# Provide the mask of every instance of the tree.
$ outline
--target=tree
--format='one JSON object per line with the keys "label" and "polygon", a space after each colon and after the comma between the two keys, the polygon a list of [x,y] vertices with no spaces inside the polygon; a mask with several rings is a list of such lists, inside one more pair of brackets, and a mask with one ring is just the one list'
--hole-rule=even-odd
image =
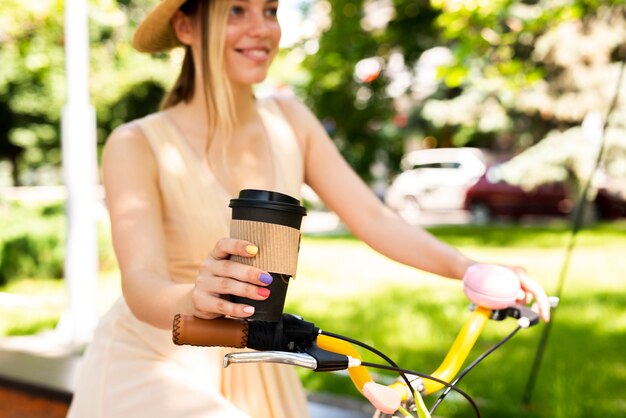
{"label": "tree", "polygon": [[371,166],[377,159],[397,162],[403,151],[403,143],[400,128],[405,124],[404,115],[398,112],[394,104],[394,97],[389,90],[394,60],[413,59],[432,44],[433,34],[432,21],[434,14],[427,1],[415,0],[401,0],[380,2],[359,0],[316,1],[308,13],[319,16],[320,21],[329,20],[327,25],[322,25],[319,41],[307,39],[301,47],[308,53],[302,65],[311,76],[301,89],[303,96],[323,123],[345,157],[361,176],[367,179],[372,179]]}
{"label": "tree", "polygon": [[[61,2],[57,1],[46,4],[29,2],[23,4],[14,0],[10,0],[0,5],[0,13],[3,17],[0,33],[3,43],[0,53],[0,95],[0,133],[3,137],[0,158],[7,158],[16,165],[28,164],[34,167],[42,166],[47,161],[54,164],[60,162],[60,152],[54,150],[58,143],[59,127],[59,111],[63,98],[59,84],[62,80],[63,72],[62,41],[63,43]],[[14,176],[17,181],[16,167],[14,165]]]}
{"label": "tree", "polygon": [[[538,142],[554,129],[562,130],[578,125],[586,112],[580,109],[573,118],[547,109],[571,110],[584,102],[571,103],[571,99],[595,97],[596,102],[604,100],[593,84],[577,85],[571,79],[576,64],[555,65],[550,57],[580,48],[548,41],[564,25],[578,25],[589,29],[591,22],[606,20],[611,29],[600,50],[613,61],[621,30],[615,23],[624,21],[623,1],[612,2],[612,8],[594,0],[574,0],[566,2],[502,0],[488,2],[432,0],[339,0],[331,2],[320,0],[314,2],[308,13],[320,26],[319,40],[309,39],[303,41],[301,48],[309,53],[302,65],[311,75],[302,87],[302,94],[322,120],[348,160],[366,178],[371,163],[381,151],[390,156],[394,166],[403,150],[403,142],[409,137],[428,138],[431,146],[477,146],[513,152]],[[366,62],[379,76],[364,81],[355,75],[357,68]],[[579,95],[569,93],[585,91]]]}
{"label": "tree", "polygon": [[500,0],[488,3],[485,7],[478,7],[475,1],[457,2],[438,1],[433,3],[442,11],[437,21],[442,30],[442,39],[452,52],[454,58],[450,65],[441,68],[441,83],[439,92],[427,101],[420,115],[439,126],[455,127],[454,144],[486,145],[500,139],[510,152],[537,143],[552,130],[564,130],[580,124],[587,113],[605,109],[610,100],[610,92],[598,86],[616,78],[617,51],[624,43],[624,1],[612,1],[612,7],[593,0],[577,0],[566,2]]}
{"label": "tree", "polygon": [[[550,28],[535,43],[534,56],[548,70],[545,77],[522,91],[518,99],[518,111],[541,116],[544,120],[551,121],[550,130],[546,135],[538,137],[535,144],[523,150],[503,168],[504,177],[510,182],[531,188],[547,182],[564,181],[569,187],[573,200],[577,199],[583,186],[592,174],[600,145],[602,125],[608,116],[610,107],[617,96],[616,106],[612,110],[604,137],[605,145],[602,164],[588,196],[592,199],[598,186],[606,187],[626,198],[626,106],[626,83],[619,84],[619,74],[626,59],[626,24],[624,7],[600,8],[580,19],[567,19]],[[595,133],[585,128],[584,122],[595,119]]]}
{"label": "tree", "polygon": [[[5,159],[12,163],[14,171],[14,182],[36,183],[38,178],[19,177],[17,173],[36,173],[38,169],[49,166],[58,167],[61,163],[60,138],[60,114],[65,101],[64,40],[64,4],[63,0],[27,1],[9,0],[0,4],[0,37],[2,44],[0,51],[0,117],[0,160]],[[122,1],[94,0],[89,4],[91,72],[90,76],[91,96],[96,109],[98,124],[98,140],[101,145],[113,128],[129,118],[120,109],[134,112],[132,116],[141,116],[155,109],[159,102],[157,98],[171,79],[177,55],[160,55],[152,57],[132,50],[129,37],[141,16],[138,10],[145,10],[157,0],[126,0]]]}

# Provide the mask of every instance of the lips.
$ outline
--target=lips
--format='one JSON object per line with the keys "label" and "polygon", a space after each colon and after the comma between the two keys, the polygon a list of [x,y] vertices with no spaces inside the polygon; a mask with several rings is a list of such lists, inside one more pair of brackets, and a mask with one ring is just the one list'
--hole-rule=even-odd
{"label": "lips", "polygon": [[269,48],[261,47],[254,47],[252,48],[235,48],[235,51],[240,54],[247,58],[256,62],[263,62],[269,58],[270,52]]}

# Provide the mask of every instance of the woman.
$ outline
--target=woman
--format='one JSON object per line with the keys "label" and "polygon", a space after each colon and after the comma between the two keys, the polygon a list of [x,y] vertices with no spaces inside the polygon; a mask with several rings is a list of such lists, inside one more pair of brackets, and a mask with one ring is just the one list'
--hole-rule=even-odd
{"label": "woman", "polygon": [[[253,95],[253,85],[263,80],[278,49],[281,32],[276,16],[278,0],[162,0],[140,25],[134,37],[134,47],[143,52],[159,52],[182,44],[186,52],[179,79],[164,101],[162,111],[119,127],[107,141],[103,158],[103,174],[112,226],[113,240],[122,275],[123,298],[105,315],[87,352],[69,417],[266,417],[306,417],[306,401],[298,379],[291,367],[265,364],[221,369],[224,350],[174,346],[170,339],[172,318],[177,312],[210,319],[226,315],[245,319],[254,313],[254,307],[229,301],[221,295],[238,295],[259,300],[267,298],[271,275],[256,268],[227,260],[232,255],[253,257],[258,249],[254,243],[227,238],[230,217],[228,203],[242,188],[272,189],[298,198],[303,181],[309,184],[355,235],[383,254],[407,265],[458,280],[474,262],[417,227],[410,227],[384,206],[346,164],[314,115],[296,99],[280,97],[258,100]],[[537,299],[543,319],[548,320],[549,310],[546,296],[540,286],[516,268],[527,296]]]}

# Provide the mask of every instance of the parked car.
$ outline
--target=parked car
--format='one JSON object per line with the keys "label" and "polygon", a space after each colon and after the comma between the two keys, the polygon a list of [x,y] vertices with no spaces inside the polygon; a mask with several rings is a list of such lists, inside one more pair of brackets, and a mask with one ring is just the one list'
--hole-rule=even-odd
{"label": "parked car", "polygon": [[[485,223],[496,217],[520,218],[527,215],[550,216],[568,216],[574,209],[576,202],[571,199],[563,183],[554,183],[542,185],[532,190],[527,191],[518,186],[510,184],[503,180],[499,172],[499,163],[488,168],[477,182],[466,190],[464,206],[469,212],[472,220],[477,223]],[[626,216],[626,199],[619,194],[612,192],[605,188],[600,188],[597,193],[592,207],[595,211],[594,215],[601,218],[610,219]]]}
{"label": "parked car", "polygon": [[410,220],[423,210],[462,210],[466,189],[477,181],[486,169],[486,156],[481,150],[474,148],[437,148],[412,151],[404,156],[401,162],[402,171],[391,183],[385,194],[384,199],[388,206],[397,211],[404,217]]}

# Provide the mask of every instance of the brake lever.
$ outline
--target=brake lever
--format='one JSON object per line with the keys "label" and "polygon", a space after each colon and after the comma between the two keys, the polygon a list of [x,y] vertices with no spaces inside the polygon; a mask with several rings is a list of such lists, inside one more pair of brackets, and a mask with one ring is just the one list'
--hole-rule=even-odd
{"label": "brake lever", "polygon": [[493,310],[492,311],[490,319],[501,321],[509,317],[517,319],[519,324],[523,329],[538,324],[540,319],[539,314],[530,308],[520,304],[515,304],[511,306],[503,309]]}
{"label": "brake lever", "polygon": [[223,367],[225,368],[232,364],[259,363],[272,363],[287,364],[301,367],[313,370],[317,370],[317,360],[312,356],[306,353],[295,353],[280,351],[256,351],[254,352],[247,352],[229,353],[224,356],[223,363]]}
{"label": "brake lever", "polygon": [[[540,322],[540,318],[539,313],[527,306],[519,304],[515,304],[507,308],[492,311],[491,319],[500,321],[505,319],[507,317],[511,317],[517,319],[519,324],[522,328],[527,328],[535,325]],[[558,297],[552,296],[548,298],[551,309],[556,309],[558,306],[560,301]]]}
{"label": "brake lever", "polygon": [[321,372],[342,370],[360,365],[360,361],[345,355],[339,354],[324,350],[314,344],[301,353],[297,353],[281,351],[263,351],[245,352],[229,353],[224,356],[223,363],[223,367],[225,368],[232,364],[259,363],[276,363],[293,365]]}
{"label": "brake lever", "polygon": [[[344,370],[351,366],[352,366],[351,361],[352,358],[346,355],[340,354],[325,350],[319,347],[315,341],[309,347],[305,347],[303,351],[311,356],[316,360],[317,366],[314,370],[317,371],[331,371]],[[360,366],[360,361],[359,364],[355,364]]]}

